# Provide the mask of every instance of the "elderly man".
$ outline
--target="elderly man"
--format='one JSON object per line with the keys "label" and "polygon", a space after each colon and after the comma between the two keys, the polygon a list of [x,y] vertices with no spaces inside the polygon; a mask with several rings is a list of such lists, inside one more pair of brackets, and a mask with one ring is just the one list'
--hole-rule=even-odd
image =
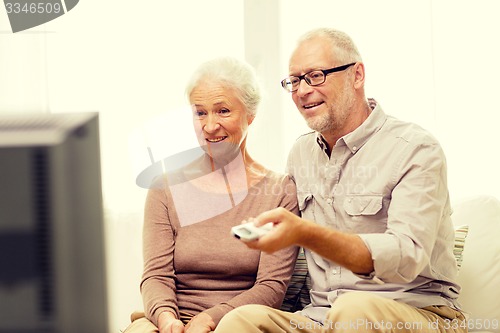
{"label": "elderly man", "polygon": [[257,226],[273,221],[274,229],[258,240],[247,243],[248,247],[273,252],[295,244],[304,248],[312,284],[310,292],[311,303],[300,312],[290,313],[258,305],[246,305],[229,312],[221,321],[215,333],[286,332],[466,332],[466,322],[457,302],[460,287],[456,284],[457,266],[452,252],[454,236],[447,184],[447,173],[444,153],[434,137],[417,125],[401,121],[386,115],[377,101],[364,97],[365,68],[356,46],[347,34],[333,29],[317,29],[303,35],[290,59],[289,76],[280,83],[290,93],[299,111],[313,131],[300,137],[289,154],[288,171],[296,182],[301,218],[281,208],[271,210],[256,216]]}

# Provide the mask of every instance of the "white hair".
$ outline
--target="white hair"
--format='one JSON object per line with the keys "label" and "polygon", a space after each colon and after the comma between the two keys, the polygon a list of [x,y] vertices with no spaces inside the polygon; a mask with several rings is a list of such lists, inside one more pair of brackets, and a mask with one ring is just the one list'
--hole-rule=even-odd
{"label": "white hair", "polygon": [[343,32],[332,28],[318,28],[305,33],[305,34],[300,37],[298,41],[298,45],[299,45],[306,41],[319,37],[324,37],[330,41],[334,53],[337,58],[343,64],[338,64],[340,65],[345,64],[353,62],[361,62],[362,60],[361,56],[356,46],[350,36]]}
{"label": "white hair", "polygon": [[188,98],[196,87],[204,81],[214,82],[219,83],[225,87],[231,88],[235,90],[240,101],[245,105],[247,113],[252,116],[256,115],[257,109],[261,99],[259,83],[254,69],[248,63],[232,57],[220,57],[208,61],[201,64],[193,74],[190,79],[186,87],[186,94]]}

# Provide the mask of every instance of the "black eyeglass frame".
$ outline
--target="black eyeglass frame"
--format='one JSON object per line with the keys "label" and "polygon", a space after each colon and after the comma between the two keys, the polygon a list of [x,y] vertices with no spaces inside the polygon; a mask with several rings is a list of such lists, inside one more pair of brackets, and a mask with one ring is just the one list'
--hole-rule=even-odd
{"label": "black eyeglass frame", "polygon": [[[314,70],[299,76],[290,76],[282,80],[281,83],[282,86],[286,91],[291,93],[297,91],[300,84],[300,81],[304,79],[306,83],[310,86],[317,86],[323,84],[326,80],[326,76],[329,74],[345,70],[351,66],[355,65],[357,63],[355,62],[344,65],[335,67],[328,69],[325,70],[321,69]],[[311,84],[310,80],[307,76],[311,73],[316,72],[319,71],[323,73],[323,81],[320,83],[315,84]],[[289,90],[286,86],[286,80],[292,77],[294,77],[299,79],[297,87],[297,89],[291,90]]]}

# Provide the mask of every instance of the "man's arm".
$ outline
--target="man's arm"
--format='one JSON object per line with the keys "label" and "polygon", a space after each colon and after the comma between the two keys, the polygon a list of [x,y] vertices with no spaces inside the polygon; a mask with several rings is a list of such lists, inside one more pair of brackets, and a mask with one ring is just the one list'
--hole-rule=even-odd
{"label": "man's arm", "polygon": [[345,267],[355,273],[360,274],[368,274],[372,272],[374,268],[370,252],[361,238],[354,234],[343,233],[337,230],[321,226],[309,221],[303,219],[283,208],[277,208],[258,215],[256,225],[262,225],[272,221],[275,225],[275,229],[263,237],[256,241],[247,243],[249,247],[267,252],[273,252],[295,244],[306,248],[316,253],[326,259]]}

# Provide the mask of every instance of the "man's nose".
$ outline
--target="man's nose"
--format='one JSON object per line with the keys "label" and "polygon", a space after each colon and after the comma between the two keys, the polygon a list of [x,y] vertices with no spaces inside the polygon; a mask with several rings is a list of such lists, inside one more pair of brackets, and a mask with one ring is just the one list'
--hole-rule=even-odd
{"label": "man's nose", "polygon": [[312,87],[306,82],[305,78],[301,80],[300,79],[299,86],[296,92],[299,97],[302,97],[306,95],[312,91]]}

